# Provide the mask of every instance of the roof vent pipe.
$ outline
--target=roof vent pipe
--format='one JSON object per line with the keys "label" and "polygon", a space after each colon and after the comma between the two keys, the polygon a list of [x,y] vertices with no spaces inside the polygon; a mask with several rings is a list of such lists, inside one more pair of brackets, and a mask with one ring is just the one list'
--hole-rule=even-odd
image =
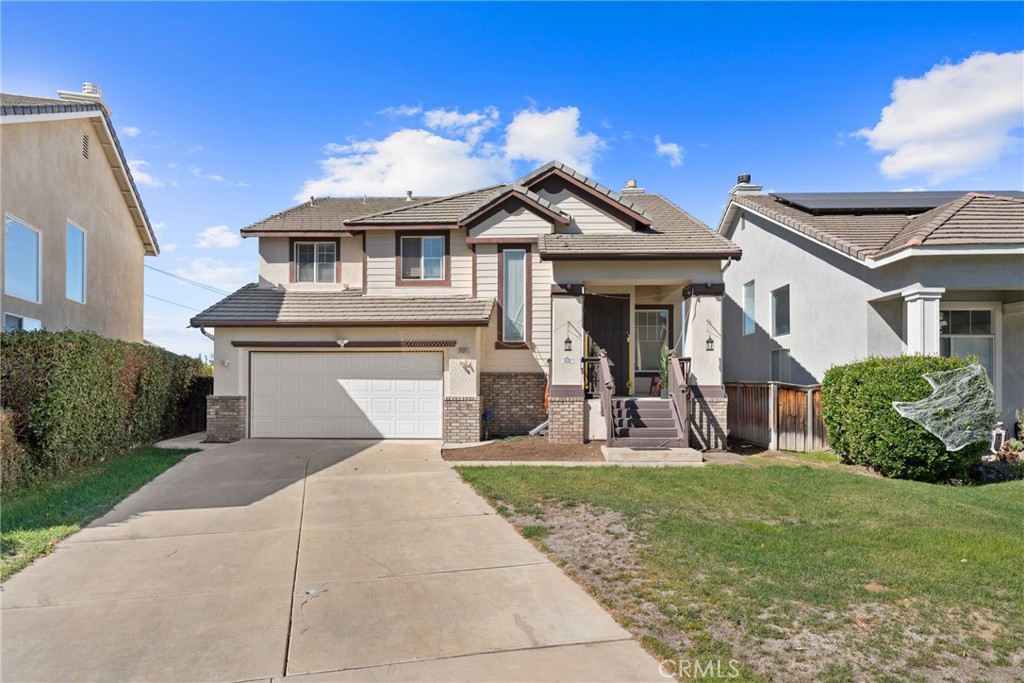
{"label": "roof vent pipe", "polygon": [[406,197],[405,201],[409,202],[413,201],[413,194],[412,190],[407,190],[406,193]]}
{"label": "roof vent pipe", "polygon": [[730,195],[751,194],[760,194],[764,186],[751,184],[751,174],[741,174],[737,176],[737,184],[730,191]]}
{"label": "roof vent pipe", "polygon": [[637,186],[637,181],[634,179],[630,179],[626,181],[625,186],[619,193],[625,195],[634,194],[645,194],[645,189]]}

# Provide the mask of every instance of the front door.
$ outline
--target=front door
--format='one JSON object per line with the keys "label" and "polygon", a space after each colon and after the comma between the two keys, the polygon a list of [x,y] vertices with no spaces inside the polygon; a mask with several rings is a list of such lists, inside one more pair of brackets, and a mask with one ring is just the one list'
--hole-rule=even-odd
{"label": "front door", "polygon": [[629,378],[628,352],[629,330],[629,295],[602,295],[587,294],[584,301],[584,327],[594,343],[606,351],[613,365],[611,369],[615,384],[615,393],[620,395],[629,393],[626,384]]}

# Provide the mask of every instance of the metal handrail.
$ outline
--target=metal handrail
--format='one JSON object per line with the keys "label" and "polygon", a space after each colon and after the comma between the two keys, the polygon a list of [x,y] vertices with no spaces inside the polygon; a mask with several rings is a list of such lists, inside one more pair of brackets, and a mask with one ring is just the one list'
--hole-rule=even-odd
{"label": "metal handrail", "polygon": [[677,424],[677,437],[687,445],[689,444],[689,381],[691,358],[680,358],[671,352],[668,359],[668,393],[673,405]]}

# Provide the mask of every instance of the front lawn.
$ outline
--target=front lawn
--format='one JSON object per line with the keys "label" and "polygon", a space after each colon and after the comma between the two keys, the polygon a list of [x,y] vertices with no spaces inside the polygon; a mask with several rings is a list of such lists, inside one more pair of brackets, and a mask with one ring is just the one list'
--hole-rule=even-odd
{"label": "front lawn", "polygon": [[150,447],[97,463],[77,472],[39,483],[26,490],[4,495],[0,517],[0,580],[4,580],[43,554],[47,553],[62,539],[74,533],[92,520],[108,511],[124,498],[196,450],[163,449]]}
{"label": "front lawn", "polygon": [[741,680],[818,681],[1024,679],[1024,482],[957,488],[862,476],[838,464],[765,461],[699,468],[460,468],[461,475],[584,584],[660,659],[695,661],[722,660],[719,671],[728,676],[730,659],[737,660]]}

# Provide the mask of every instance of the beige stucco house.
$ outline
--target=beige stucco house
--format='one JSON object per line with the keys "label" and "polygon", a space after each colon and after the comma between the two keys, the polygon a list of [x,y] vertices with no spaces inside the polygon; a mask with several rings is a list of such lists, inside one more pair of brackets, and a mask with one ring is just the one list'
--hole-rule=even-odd
{"label": "beige stucco house", "polygon": [[[660,195],[646,192],[631,182],[618,194],[554,161],[511,183],[434,198],[316,198],[245,228],[241,235],[259,240],[259,282],[250,284],[193,318],[192,326],[215,330],[215,395],[210,398],[210,430],[213,437],[443,438],[451,442],[474,442],[486,435],[521,434],[550,418],[549,438],[563,443],[611,437],[623,443],[722,446],[726,433],[720,330],[723,260],[739,258],[741,250]],[[673,350],[677,396],[647,398],[668,349]]]}
{"label": "beige stucco house", "polygon": [[0,277],[3,283],[0,306],[5,331],[25,329],[90,330],[107,337],[143,341],[143,257],[158,255],[157,242],[98,88],[88,82],[81,93],[59,92],[59,99],[0,94],[0,205],[5,222],[0,243]]}
{"label": "beige stucco house", "polygon": [[1008,425],[1014,421],[1014,411],[1024,409],[1024,193],[1017,191],[988,192],[764,193],[745,176],[733,190],[718,232],[743,248],[745,258],[725,271],[725,380],[730,383],[776,381],[815,385],[830,366],[874,355],[923,354],[977,356],[993,383],[997,405]]}

